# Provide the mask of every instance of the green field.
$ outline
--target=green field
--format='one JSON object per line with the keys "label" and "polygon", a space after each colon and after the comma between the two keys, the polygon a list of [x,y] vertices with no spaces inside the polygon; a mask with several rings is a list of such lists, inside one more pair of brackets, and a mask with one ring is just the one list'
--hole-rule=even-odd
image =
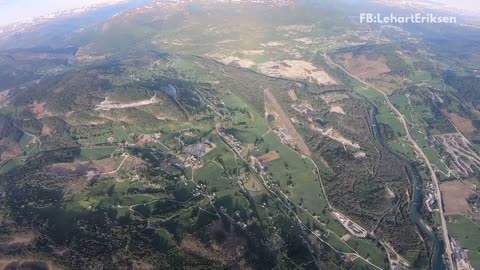
{"label": "green field", "polygon": [[241,121],[246,123],[250,127],[233,134],[245,145],[253,144],[263,136],[263,140],[256,143],[258,150],[252,151],[252,155],[258,157],[270,151],[275,151],[280,155],[280,159],[268,162],[266,165],[268,171],[272,174],[274,183],[279,184],[282,191],[286,194],[290,194],[292,200],[297,204],[301,205],[311,213],[316,214],[327,208],[326,201],[321,189],[320,183],[314,172],[315,168],[310,161],[301,157],[299,153],[282,144],[277,136],[273,132],[267,133],[268,129],[265,119],[256,113],[240,99],[233,95],[228,95],[224,100],[227,107],[240,108],[246,109],[250,114],[254,115],[252,122],[252,117],[248,118],[242,117]]}
{"label": "green field", "polygon": [[379,266],[383,268],[387,268],[388,264],[388,259],[385,253],[382,246],[376,245],[371,239],[365,239],[353,238],[347,241],[348,244],[356,250],[357,250],[362,257],[369,259],[374,263]]}
{"label": "green field", "polygon": [[112,147],[108,147],[88,148],[82,148],[80,152],[79,160],[81,161],[85,161],[100,160],[110,158],[112,153],[119,147],[115,146],[110,146]]}
{"label": "green field", "polygon": [[4,161],[0,163],[0,174],[4,174],[10,171],[15,168],[24,164],[24,158],[14,158],[16,159],[12,159]]}
{"label": "green field", "polygon": [[[288,147],[282,144],[277,136],[273,132],[265,133],[268,127],[264,118],[256,114],[254,121],[243,114],[240,117],[236,111],[236,122],[240,121],[251,127],[234,134],[244,145],[251,144],[256,144],[256,150],[250,153],[257,157],[271,151],[276,151],[281,158],[264,164],[272,179],[270,184],[280,188],[281,191],[288,196],[290,200],[304,209],[312,215],[318,216],[319,223],[305,212],[299,212],[300,219],[306,224],[323,224],[322,228],[336,233],[337,235],[330,233],[326,241],[339,251],[349,252],[353,251],[351,247],[341,241],[340,236],[346,234],[346,230],[330,214],[325,196],[323,193],[319,177],[315,173],[315,168],[312,162],[306,158],[302,158],[300,154]],[[386,254],[382,249],[377,247],[371,240],[364,240],[353,237],[354,241],[359,241],[358,251],[363,256],[369,258],[374,263],[383,267],[385,263]],[[225,100],[226,107],[237,108],[243,108],[254,114],[252,110],[236,96],[228,95]],[[219,169],[214,167],[209,169],[209,172],[214,172]],[[217,176],[210,179],[221,179],[221,177]],[[221,150],[215,149],[215,153]],[[196,175],[195,179],[200,179]],[[261,136],[262,140],[258,140]]]}
{"label": "green field", "polygon": [[476,269],[480,269],[480,222],[475,222],[464,216],[460,215],[454,215],[449,217],[448,227],[450,235],[461,243],[462,247],[463,248],[468,250],[468,256],[470,260],[472,266]]}
{"label": "green field", "polygon": [[411,79],[413,83],[419,83],[429,81],[433,78],[432,77],[430,73],[426,71],[417,71],[412,75],[410,76],[410,80]]}
{"label": "green field", "polygon": [[393,130],[397,136],[402,137],[406,134],[404,129],[403,126],[398,118],[387,106],[387,105],[383,104],[383,105],[379,107],[378,113],[376,118],[378,122],[379,123],[390,126]]}

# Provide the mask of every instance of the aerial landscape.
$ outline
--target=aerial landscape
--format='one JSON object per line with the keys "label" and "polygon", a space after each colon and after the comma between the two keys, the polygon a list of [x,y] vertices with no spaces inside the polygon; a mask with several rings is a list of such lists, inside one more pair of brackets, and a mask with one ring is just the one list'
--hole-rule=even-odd
{"label": "aerial landscape", "polygon": [[[0,19],[0,269],[110,269],[433,269],[480,270],[480,10],[448,5],[446,1],[341,0],[117,0],[2,24]],[[362,21],[366,14],[382,14],[393,23]],[[413,20],[416,14],[429,14],[419,23],[397,23],[393,15]],[[445,19],[432,20],[432,13]]]}

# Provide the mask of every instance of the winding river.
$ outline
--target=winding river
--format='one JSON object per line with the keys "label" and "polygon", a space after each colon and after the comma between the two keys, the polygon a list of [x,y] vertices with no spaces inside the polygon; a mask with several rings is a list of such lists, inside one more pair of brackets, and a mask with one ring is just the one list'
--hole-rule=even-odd
{"label": "winding river", "polygon": [[372,109],[370,111],[370,116],[372,125],[372,129],[375,137],[380,144],[387,149],[400,160],[402,161],[407,170],[408,175],[414,186],[412,200],[409,207],[410,218],[422,234],[427,236],[430,241],[433,245],[433,252],[430,259],[431,269],[438,270],[446,270],[443,260],[444,242],[436,235],[428,229],[422,220],[422,212],[424,204],[424,194],[423,181],[414,163],[399,155],[390,149],[381,134],[376,118],[378,111],[376,107],[372,105]]}

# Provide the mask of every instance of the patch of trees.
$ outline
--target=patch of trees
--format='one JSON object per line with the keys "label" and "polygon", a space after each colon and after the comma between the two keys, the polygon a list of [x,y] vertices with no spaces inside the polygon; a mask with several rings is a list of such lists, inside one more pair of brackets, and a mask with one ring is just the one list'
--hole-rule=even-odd
{"label": "patch of trees", "polygon": [[445,71],[443,76],[445,83],[458,91],[458,97],[465,102],[473,104],[477,109],[480,108],[480,78],[475,76],[460,76],[456,74],[452,71]]}

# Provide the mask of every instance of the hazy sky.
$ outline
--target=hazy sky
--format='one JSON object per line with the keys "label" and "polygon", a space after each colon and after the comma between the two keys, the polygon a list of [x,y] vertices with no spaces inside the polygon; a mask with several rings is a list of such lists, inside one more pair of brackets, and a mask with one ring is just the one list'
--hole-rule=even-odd
{"label": "hazy sky", "polygon": [[[99,3],[108,2],[113,0],[0,0],[0,25],[3,25],[33,17],[43,16],[57,11],[81,7]],[[447,3],[453,6],[465,9],[474,10],[480,10],[480,0],[429,0],[437,2]]]}
{"label": "hazy sky", "polygon": [[0,0],[0,25],[8,24],[16,21],[23,20],[28,18],[46,15],[59,11],[82,7],[105,2],[110,2],[113,0]]}
{"label": "hazy sky", "polygon": [[452,6],[468,10],[472,10],[476,11],[480,10],[480,1],[478,0],[433,0],[436,2],[445,3]]}

